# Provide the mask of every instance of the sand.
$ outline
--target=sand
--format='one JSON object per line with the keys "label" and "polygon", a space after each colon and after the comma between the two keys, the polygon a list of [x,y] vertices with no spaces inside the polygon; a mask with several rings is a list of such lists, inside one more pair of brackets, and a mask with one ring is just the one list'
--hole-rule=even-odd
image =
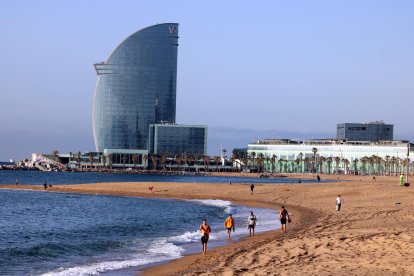
{"label": "sand", "polygon": [[[400,187],[398,177],[376,177],[375,183],[371,177],[355,176],[340,176],[341,182],[332,183],[282,185],[266,184],[256,184],[253,196],[247,184],[164,183],[109,183],[55,186],[49,190],[86,193],[154,197],[214,199],[223,199],[250,206],[277,208],[284,204],[290,212],[293,222],[288,225],[288,234],[282,234],[280,230],[266,232],[230,245],[209,250],[206,255],[196,254],[146,269],[143,275],[414,275],[414,194],[413,187]],[[338,193],[342,195],[343,203],[341,212],[335,212],[335,200]],[[18,188],[43,189],[39,186],[22,186]],[[148,186],[154,186],[153,192],[149,191]],[[339,176],[328,176],[336,180]],[[301,175],[300,178],[314,177]],[[11,185],[4,188],[16,188]],[[322,179],[329,178],[322,174]]]}

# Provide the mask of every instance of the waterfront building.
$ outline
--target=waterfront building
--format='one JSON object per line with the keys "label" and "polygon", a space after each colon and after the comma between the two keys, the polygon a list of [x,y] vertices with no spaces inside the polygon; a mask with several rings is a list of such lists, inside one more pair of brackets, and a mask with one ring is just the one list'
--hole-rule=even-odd
{"label": "waterfront building", "polygon": [[346,173],[368,173],[385,174],[402,172],[407,160],[407,154],[412,155],[414,149],[412,144],[407,141],[381,141],[377,142],[361,141],[350,141],[334,139],[330,139],[308,140],[304,141],[287,139],[267,139],[248,144],[249,163],[252,165],[268,171],[287,172],[291,172]]}
{"label": "waterfront building", "polygon": [[149,152],[153,154],[162,154],[179,155],[183,154],[201,156],[207,155],[207,126],[195,125],[162,124],[154,124],[150,125],[149,134]]}
{"label": "waterfront building", "polygon": [[94,65],[98,77],[94,96],[93,109],[93,130],[96,149],[99,153],[106,149],[123,149],[148,150],[148,131],[151,124],[166,122],[175,124],[176,114],[176,89],[178,34],[178,23],[166,23],[151,26],[143,29],[126,38],[112,53],[106,61]]}
{"label": "waterfront building", "polygon": [[382,140],[393,140],[393,124],[386,124],[382,121],[374,121],[376,122],[362,123],[345,123],[337,124],[337,139],[344,140],[346,139],[352,141],[370,141],[374,142]]}

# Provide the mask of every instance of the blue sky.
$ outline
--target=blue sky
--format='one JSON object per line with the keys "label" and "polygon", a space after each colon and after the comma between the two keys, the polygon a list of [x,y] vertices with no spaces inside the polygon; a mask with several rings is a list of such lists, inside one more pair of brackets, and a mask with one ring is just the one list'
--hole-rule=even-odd
{"label": "blue sky", "polygon": [[0,104],[0,160],[28,158],[32,152],[50,152],[57,149],[61,152],[94,150],[92,131],[92,102],[96,79],[92,63],[106,60],[115,47],[131,34],[143,28],[158,23],[179,22],[179,41],[177,93],[177,122],[185,124],[205,124],[209,126],[209,154],[218,154],[221,144],[228,150],[261,138],[322,138],[335,136],[336,123],[381,120],[394,124],[394,138],[414,140],[414,131],[412,126],[414,95],[414,1],[174,1],[5,1],[0,1],[0,55],[1,59]]}

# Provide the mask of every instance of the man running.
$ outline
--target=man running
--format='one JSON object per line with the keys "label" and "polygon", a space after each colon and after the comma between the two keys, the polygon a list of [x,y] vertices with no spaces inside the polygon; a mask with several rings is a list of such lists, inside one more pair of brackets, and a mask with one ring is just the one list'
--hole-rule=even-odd
{"label": "man running", "polygon": [[290,217],[287,210],[286,211],[285,206],[282,206],[282,209],[280,211],[280,215],[279,215],[282,228],[281,228],[283,233],[287,233],[287,229],[286,224],[288,219],[290,223]]}
{"label": "man running", "polygon": [[199,230],[201,235],[202,249],[203,254],[205,254],[207,249],[207,243],[209,239],[209,235],[211,231],[211,229],[209,225],[206,220],[207,219],[203,219],[203,221],[201,225]]}
{"label": "man running", "polygon": [[254,230],[256,225],[257,219],[255,215],[254,215],[252,211],[251,210],[249,217],[248,216],[248,221],[249,237],[254,236]]}
{"label": "man running", "polygon": [[224,225],[227,229],[228,237],[229,240],[230,238],[231,229],[233,229],[233,233],[235,230],[235,223],[233,217],[232,219],[232,214],[228,214],[230,215],[225,219],[224,224]]}

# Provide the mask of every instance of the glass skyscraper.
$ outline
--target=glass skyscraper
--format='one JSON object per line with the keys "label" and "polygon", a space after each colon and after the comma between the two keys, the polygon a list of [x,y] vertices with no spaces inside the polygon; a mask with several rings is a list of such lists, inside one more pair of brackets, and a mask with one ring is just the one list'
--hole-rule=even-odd
{"label": "glass skyscraper", "polygon": [[150,124],[165,123],[174,124],[176,115],[176,83],[177,69],[178,23],[166,23],[147,27],[133,34],[126,39],[115,49],[106,62],[98,63],[94,65],[98,76],[94,98],[93,117],[93,126],[95,145],[98,152],[107,149],[134,149],[147,150],[149,129]]}

